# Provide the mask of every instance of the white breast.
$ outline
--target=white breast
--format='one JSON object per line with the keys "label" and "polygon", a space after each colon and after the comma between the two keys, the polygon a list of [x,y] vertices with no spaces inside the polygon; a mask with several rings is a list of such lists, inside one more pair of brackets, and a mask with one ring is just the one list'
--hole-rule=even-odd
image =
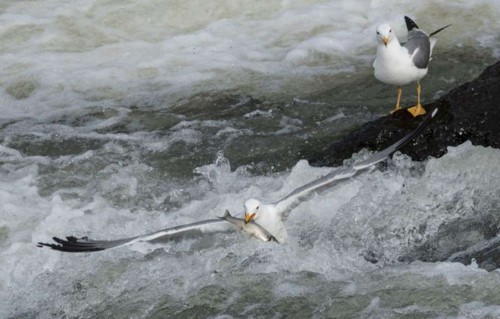
{"label": "white breast", "polygon": [[394,45],[389,44],[386,48],[384,45],[378,45],[376,59],[373,66],[375,70],[374,74],[377,79],[387,84],[398,86],[406,85],[417,81],[423,78],[427,73],[427,69],[420,69],[415,66],[406,48],[402,47],[398,44]]}
{"label": "white breast", "polygon": [[287,235],[280,213],[274,205],[260,205],[259,211],[254,220],[257,223],[271,233],[280,243],[284,243],[286,241]]}

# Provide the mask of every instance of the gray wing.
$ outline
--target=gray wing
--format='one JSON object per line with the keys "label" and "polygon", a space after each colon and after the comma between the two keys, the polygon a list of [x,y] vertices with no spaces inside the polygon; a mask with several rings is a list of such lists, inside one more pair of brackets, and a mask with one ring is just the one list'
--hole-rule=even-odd
{"label": "gray wing", "polygon": [[375,153],[369,158],[350,167],[337,169],[330,173],[316,180],[297,188],[290,193],[274,203],[280,211],[284,212],[289,207],[295,203],[299,199],[314,191],[324,187],[329,186],[336,181],[350,178],[360,171],[370,167],[378,163],[407,144],[425,129],[438,112],[438,107],[426,116],[426,117],[418,126],[417,128],[401,139],[380,152]]}
{"label": "gray wing", "polygon": [[137,242],[152,242],[158,240],[164,240],[168,241],[186,238],[195,238],[207,233],[225,232],[234,230],[232,224],[222,219],[210,219],[189,224],[163,229],[155,232],[133,237],[107,241],[105,240],[93,240],[86,237],[78,238],[73,236],[69,236],[64,239],[53,237],[53,240],[57,243],[45,243],[39,242],[37,247],[49,247],[55,250],[66,252],[90,252],[103,250],[107,249],[131,244]]}
{"label": "gray wing", "polygon": [[426,69],[429,63],[431,54],[431,44],[428,35],[424,31],[417,29],[413,29],[408,32],[408,41],[404,45],[404,46],[412,57],[412,59],[416,67],[422,69]]}
{"label": "gray wing", "polygon": [[432,48],[436,41],[434,38],[433,44],[430,40],[430,38],[445,29],[452,25],[450,24],[445,26],[433,32],[429,35],[419,29],[418,25],[409,17],[405,16],[405,20],[408,32],[408,41],[405,43],[401,43],[401,46],[406,47],[410,55],[412,55],[412,59],[414,63],[417,68],[426,69],[431,59],[432,53]]}

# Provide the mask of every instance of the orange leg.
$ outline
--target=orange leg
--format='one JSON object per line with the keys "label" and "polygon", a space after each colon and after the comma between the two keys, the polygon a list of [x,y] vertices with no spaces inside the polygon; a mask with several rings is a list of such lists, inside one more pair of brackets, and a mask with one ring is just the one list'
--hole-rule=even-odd
{"label": "orange leg", "polygon": [[417,83],[417,105],[413,107],[408,108],[408,112],[409,112],[415,117],[426,114],[426,112],[424,108],[422,107],[420,98],[421,92],[421,87],[419,81]]}
{"label": "orange leg", "polygon": [[402,93],[402,89],[403,88],[399,87],[397,89],[397,100],[395,108],[390,112],[393,113],[399,110],[400,108],[400,101]]}

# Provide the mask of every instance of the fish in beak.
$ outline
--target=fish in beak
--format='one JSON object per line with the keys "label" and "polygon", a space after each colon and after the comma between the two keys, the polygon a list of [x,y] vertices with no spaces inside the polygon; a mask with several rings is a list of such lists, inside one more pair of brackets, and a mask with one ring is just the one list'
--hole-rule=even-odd
{"label": "fish in beak", "polygon": [[278,240],[270,233],[266,229],[254,222],[249,222],[255,218],[255,213],[251,214],[245,214],[245,219],[237,218],[232,216],[227,209],[223,216],[218,218],[223,219],[231,223],[236,226],[240,230],[248,234],[265,242],[273,241],[278,242]]}
{"label": "fish in beak", "polygon": [[245,213],[245,217],[244,217],[246,225],[247,224],[255,218],[255,213],[249,214],[250,213]]}

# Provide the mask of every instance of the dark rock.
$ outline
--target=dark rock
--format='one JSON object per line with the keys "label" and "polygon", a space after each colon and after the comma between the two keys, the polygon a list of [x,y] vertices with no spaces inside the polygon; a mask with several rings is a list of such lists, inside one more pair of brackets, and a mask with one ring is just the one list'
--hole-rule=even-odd
{"label": "dark rock", "polygon": [[489,240],[486,240],[474,245],[463,251],[454,254],[447,259],[447,261],[454,262],[459,262],[467,265],[471,264],[473,259],[474,259],[478,266],[489,271],[496,269],[500,267],[500,237],[495,237]]}
{"label": "dark rock", "polygon": [[[426,130],[411,143],[400,150],[418,161],[426,159],[430,156],[439,157],[445,154],[447,146],[455,146],[469,140],[475,145],[490,146],[500,149],[500,62],[487,68],[478,78],[459,87],[432,103],[423,107],[428,111],[438,107],[440,112]],[[342,164],[343,160],[350,158],[352,154],[366,148],[374,151],[383,149],[413,130],[420,122],[422,117],[413,118],[405,109],[365,124],[358,130],[350,133],[343,139],[322,149],[309,158],[309,162],[315,166],[337,166]]]}

